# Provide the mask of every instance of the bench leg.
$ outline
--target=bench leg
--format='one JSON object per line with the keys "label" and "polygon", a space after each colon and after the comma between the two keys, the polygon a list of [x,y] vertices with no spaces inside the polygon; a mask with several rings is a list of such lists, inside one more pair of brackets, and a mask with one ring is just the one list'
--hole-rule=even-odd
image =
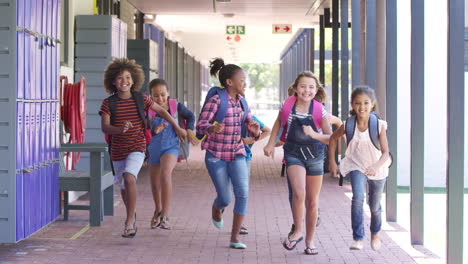
{"label": "bench leg", "polygon": [[64,191],[64,200],[63,204],[64,216],[64,220],[67,221],[68,221],[69,211],[68,204],[69,206],[69,193],[68,191]]}
{"label": "bench leg", "polygon": [[102,204],[102,192],[93,192],[91,189],[90,194],[90,216],[89,220],[91,226],[100,226],[101,224],[101,218],[102,210],[101,212]]}
{"label": "bench leg", "polygon": [[107,216],[113,216],[114,214],[114,191],[113,185],[110,186],[104,190],[104,215]]}

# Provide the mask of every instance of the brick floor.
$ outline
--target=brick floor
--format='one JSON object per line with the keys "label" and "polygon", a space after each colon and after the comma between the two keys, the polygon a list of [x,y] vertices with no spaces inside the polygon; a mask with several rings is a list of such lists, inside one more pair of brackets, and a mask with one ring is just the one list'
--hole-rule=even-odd
{"label": "brick floor", "polygon": [[[174,172],[174,191],[170,217],[173,230],[150,230],[149,221],[154,210],[147,171],[142,169],[138,183],[137,219],[138,233],[134,239],[125,239],[120,236],[123,228],[124,208],[116,188],[115,216],[105,218],[102,226],[90,228],[75,239],[70,239],[87,225],[88,213],[80,211],[72,211],[68,222],[62,221],[61,217],[29,238],[16,244],[0,244],[0,264],[13,263],[64,263],[68,264],[83,263],[168,263],[172,264],[187,263],[342,263],[445,263],[441,259],[422,247],[412,247],[409,242],[409,233],[395,224],[384,224],[382,234],[383,245],[379,252],[375,252],[370,249],[369,238],[365,239],[365,250],[352,252],[348,248],[352,240],[350,214],[349,186],[339,187],[334,179],[325,176],[321,196],[320,206],[322,220],[315,237],[320,254],[316,256],[303,255],[304,243],[300,243],[294,251],[287,251],[282,247],[281,242],[289,231],[292,219],[287,198],[287,190],[285,178],[279,177],[281,150],[277,151],[275,160],[263,157],[260,142],[254,148],[249,206],[245,224],[249,229],[249,235],[242,237],[249,249],[243,250],[236,250],[228,248],[232,215],[232,204],[225,213],[225,227],[220,231],[212,226],[210,218],[212,201],[216,195],[204,165],[204,153],[198,149],[193,149],[188,163],[179,163]],[[369,220],[366,216],[366,232],[369,227]]]}

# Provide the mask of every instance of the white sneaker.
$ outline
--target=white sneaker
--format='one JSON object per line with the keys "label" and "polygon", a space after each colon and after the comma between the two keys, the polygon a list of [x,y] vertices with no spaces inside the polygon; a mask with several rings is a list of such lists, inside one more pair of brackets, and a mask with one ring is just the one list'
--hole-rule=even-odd
{"label": "white sneaker", "polygon": [[353,244],[350,246],[350,250],[362,250],[363,248],[363,244],[361,240],[354,240]]}
{"label": "white sneaker", "polygon": [[381,242],[380,238],[377,237],[371,240],[371,247],[374,251],[378,251],[379,250],[381,246]]}

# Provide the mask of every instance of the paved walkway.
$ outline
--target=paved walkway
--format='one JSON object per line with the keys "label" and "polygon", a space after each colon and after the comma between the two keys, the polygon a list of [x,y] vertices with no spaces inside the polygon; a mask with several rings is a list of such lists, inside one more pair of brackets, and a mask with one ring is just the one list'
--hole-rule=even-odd
{"label": "paved walkway", "polygon": [[[215,196],[214,188],[204,166],[204,152],[193,148],[188,164],[179,162],[174,173],[174,196],[172,204],[171,221],[174,230],[150,230],[149,221],[154,210],[147,172],[142,170],[138,184],[137,220],[138,234],[134,239],[125,239],[120,236],[123,228],[124,208],[116,189],[115,216],[105,218],[102,226],[89,228],[87,224],[88,215],[86,211],[71,211],[69,221],[65,222],[60,218],[28,239],[16,244],[0,244],[0,263],[62,263],[66,264],[85,263],[215,263],[401,263],[444,263],[443,259],[438,258],[422,247],[412,248],[408,240],[410,234],[397,225],[384,224],[382,233],[383,245],[379,253],[371,250],[368,237],[365,241],[365,250],[352,252],[348,248],[352,240],[350,222],[350,201],[349,186],[339,187],[334,179],[325,177],[321,195],[321,223],[316,234],[316,244],[319,249],[319,256],[307,256],[303,254],[304,246],[302,241],[294,251],[287,251],[282,247],[281,242],[289,231],[292,220],[287,199],[287,190],[285,178],[279,177],[281,150],[277,151],[275,160],[263,157],[260,144],[254,148],[255,156],[252,165],[252,174],[248,213],[246,219],[250,234],[242,238],[248,246],[247,250],[236,250],[228,248],[232,215],[232,205],[225,211],[225,227],[220,231],[214,228],[210,221],[212,200]],[[366,216],[366,232],[369,228],[369,220]]]}

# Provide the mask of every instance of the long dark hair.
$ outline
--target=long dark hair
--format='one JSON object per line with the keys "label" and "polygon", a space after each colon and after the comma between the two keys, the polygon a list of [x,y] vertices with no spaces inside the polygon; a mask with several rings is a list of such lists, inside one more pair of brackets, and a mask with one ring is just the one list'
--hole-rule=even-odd
{"label": "long dark hair", "polygon": [[223,87],[227,87],[226,79],[230,79],[238,72],[236,71],[242,70],[242,68],[234,64],[229,64],[225,65],[224,60],[221,58],[216,58],[210,62],[210,72],[211,76],[215,77],[217,74],[219,79],[220,83]]}
{"label": "long dark hair", "polygon": [[295,90],[297,88],[299,80],[303,77],[311,78],[315,80],[317,89],[317,94],[316,92],[315,98],[316,100],[322,103],[324,103],[326,98],[326,94],[324,89],[322,85],[316,75],[310,71],[304,71],[300,73],[299,73],[296,78],[292,86]]}
{"label": "long dark hair", "polygon": [[[351,104],[353,104],[353,102],[358,95],[365,94],[369,97],[374,105],[371,111],[377,111],[377,104],[375,90],[370,87],[370,86],[365,85],[361,85],[353,88],[351,96]],[[353,110],[355,109],[351,109],[350,114],[352,115],[356,115],[357,113]]]}

